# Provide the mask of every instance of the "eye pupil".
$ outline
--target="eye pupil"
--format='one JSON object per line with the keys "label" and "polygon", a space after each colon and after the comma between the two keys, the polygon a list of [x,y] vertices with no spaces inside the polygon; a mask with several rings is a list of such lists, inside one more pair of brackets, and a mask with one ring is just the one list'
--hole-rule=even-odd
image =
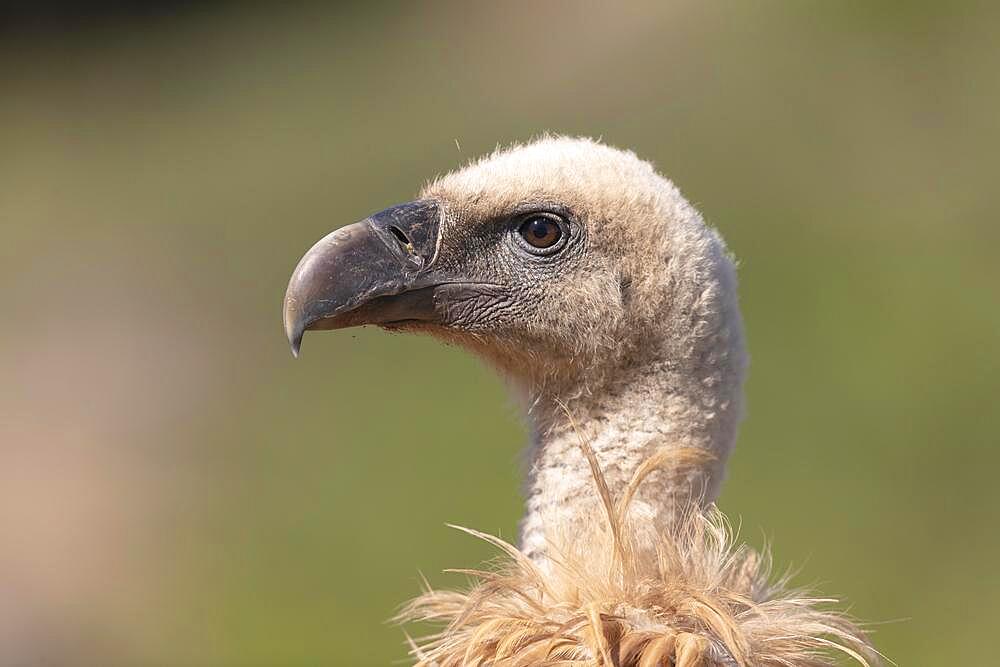
{"label": "eye pupil", "polygon": [[521,226],[519,231],[523,238],[531,245],[538,248],[547,248],[553,246],[562,237],[562,232],[561,228],[557,222],[548,217],[542,216],[532,216],[524,221]]}

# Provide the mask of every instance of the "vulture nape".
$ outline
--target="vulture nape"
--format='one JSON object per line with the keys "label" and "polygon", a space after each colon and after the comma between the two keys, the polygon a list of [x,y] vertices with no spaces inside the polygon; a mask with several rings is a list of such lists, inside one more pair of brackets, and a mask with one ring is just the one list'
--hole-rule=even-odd
{"label": "vulture nape", "polygon": [[532,433],[519,547],[471,530],[505,552],[502,565],[472,572],[474,583],[462,593],[429,590],[405,607],[400,619],[438,622],[440,632],[410,643],[417,665],[775,666],[798,667],[836,664],[838,654],[866,666],[878,663],[878,655],[855,625],[820,599],[770,579],[769,559],[733,542],[731,530],[714,506],[741,416],[746,356],[734,264],[722,240],[672,184],[636,155],[586,139],[550,137],[495,153],[428,184],[415,201],[394,206],[328,234],[304,255],[290,280],[284,304],[284,325],[295,354],[305,331],[374,324],[390,330],[425,333],[472,350],[506,378],[522,404]]}

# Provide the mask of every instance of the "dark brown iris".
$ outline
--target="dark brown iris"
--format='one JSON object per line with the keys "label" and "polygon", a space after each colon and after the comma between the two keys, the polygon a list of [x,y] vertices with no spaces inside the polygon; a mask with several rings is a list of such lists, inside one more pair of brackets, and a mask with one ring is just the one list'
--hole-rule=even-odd
{"label": "dark brown iris", "polygon": [[531,245],[537,248],[549,248],[559,241],[562,234],[562,230],[557,222],[550,218],[545,216],[532,216],[523,221],[519,229],[521,236]]}

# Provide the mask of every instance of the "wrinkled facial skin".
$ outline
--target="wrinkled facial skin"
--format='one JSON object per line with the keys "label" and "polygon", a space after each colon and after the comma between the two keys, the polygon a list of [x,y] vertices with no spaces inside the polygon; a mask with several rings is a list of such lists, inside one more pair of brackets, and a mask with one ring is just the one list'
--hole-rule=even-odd
{"label": "wrinkled facial skin", "polygon": [[[586,230],[577,217],[563,206],[549,203],[525,203],[508,212],[480,219],[464,210],[446,210],[442,241],[437,260],[445,273],[466,276],[471,282],[466,286],[456,285],[454,291],[442,300],[443,324],[456,330],[489,337],[535,339],[545,339],[544,331],[536,323],[553,293],[563,288],[563,283],[582,263],[586,254]],[[540,251],[532,247],[521,235],[520,228],[524,221],[541,213],[560,227],[561,238],[553,247]]]}
{"label": "wrinkled facial skin", "polygon": [[[584,373],[612,359],[628,346],[620,332],[624,309],[621,272],[605,248],[595,247],[587,211],[577,210],[550,197],[515,203],[492,211],[446,204],[441,246],[436,260],[445,274],[465,276],[469,283],[449,286],[435,295],[443,326],[414,326],[446,341],[466,346],[512,376],[537,386],[558,375]],[[530,245],[518,231],[525,220],[540,213],[559,221],[562,237],[553,247],[540,251]]]}

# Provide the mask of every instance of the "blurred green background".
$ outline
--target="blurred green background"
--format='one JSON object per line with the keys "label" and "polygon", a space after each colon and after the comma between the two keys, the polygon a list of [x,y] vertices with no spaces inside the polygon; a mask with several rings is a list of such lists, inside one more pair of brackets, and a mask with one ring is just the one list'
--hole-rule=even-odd
{"label": "blurred green background", "polygon": [[286,280],[302,252],[329,230],[414,195],[424,181],[496,146],[548,130],[602,137],[654,161],[721,230],[741,262],[741,289],[752,355],[748,413],[721,503],[751,543],[773,542],[777,565],[798,567],[797,581],[850,601],[853,614],[872,623],[876,645],[899,664],[983,664],[984,641],[1000,621],[1000,503],[996,489],[1000,339],[997,158],[1000,147],[1000,11],[993,3],[451,3],[427,5],[170,4],[158,8],[12,12],[0,33],[0,665],[385,665],[406,655],[402,632],[385,620],[418,589],[420,571],[436,584],[461,584],[440,571],[492,557],[490,549],[443,526],[451,521],[513,538],[520,513],[518,456],[526,433],[499,380],[461,350],[369,329],[307,336],[302,360],[292,361],[282,330],[279,311]]}

